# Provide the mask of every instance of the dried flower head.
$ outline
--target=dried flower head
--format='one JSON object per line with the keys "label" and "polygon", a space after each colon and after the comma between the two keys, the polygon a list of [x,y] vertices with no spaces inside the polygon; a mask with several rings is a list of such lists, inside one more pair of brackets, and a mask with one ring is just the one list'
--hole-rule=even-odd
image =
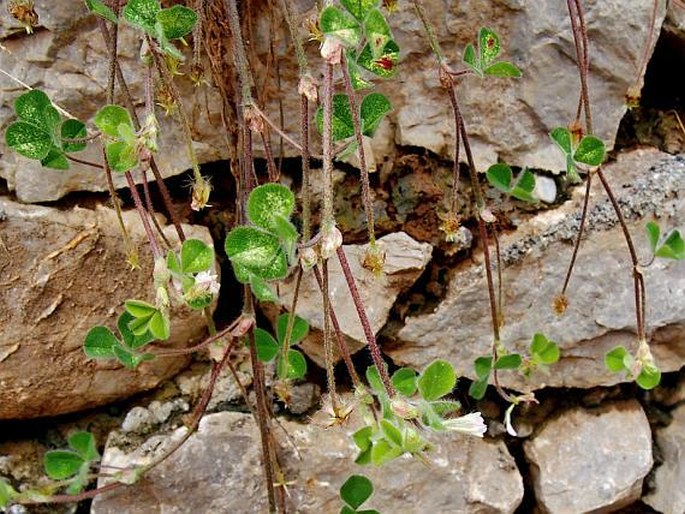
{"label": "dried flower head", "polygon": [[36,13],[33,0],[13,0],[8,3],[7,8],[9,14],[23,26],[27,34],[32,34],[34,27],[38,26],[39,18],[37,13]]}
{"label": "dried flower head", "polygon": [[191,209],[195,211],[199,211],[209,206],[208,202],[212,188],[210,181],[200,175],[193,184],[192,193]]}
{"label": "dried flower head", "polygon": [[386,261],[386,251],[378,245],[372,245],[367,250],[361,265],[366,269],[374,273],[375,276],[380,276]]}
{"label": "dried flower head", "polygon": [[553,302],[553,308],[554,312],[558,315],[563,315],[567,309],[569,304],[567,296],[564,294],[559,294],[554,297]]}

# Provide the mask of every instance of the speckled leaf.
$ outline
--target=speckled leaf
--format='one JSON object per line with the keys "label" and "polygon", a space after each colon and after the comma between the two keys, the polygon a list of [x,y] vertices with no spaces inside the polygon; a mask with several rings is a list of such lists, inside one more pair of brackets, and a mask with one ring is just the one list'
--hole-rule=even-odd
{"label": "speckled leaf", "polygon": [[135,168],[138,164],[138,155],[135,148],[128,144],[122,141],[118,141],[107,144],[105,150],[107,161],[112,170],[118,172],[125,172]]}
{"label": "speckled leaf", "polygon": [[362,133],[367,136],[372,137],[378,127],[385,116],[391,109],[391,104],[387,97],[379,93],[371,93],[362,100],[360,111],[362,122]]}
{"label": "speckled leaf", "polygon": [[63,151],[54,146],[52,146],[47,156],[41,159],[41,165],[47,168],[61,170],[65,170],[69,169],[69,161],[67,160]]}
{"label": "speckled leaf", "polygon": [[163,29],[165,37],[169,40],[177,39],[191,33],[197,22],[197,14],[192,9],[178,4],[166,9],[163,9],[156,14],[156,19],[161,25]]}
{"label": "speckled leaf", "polygon": [[249,196],[247,204],[247,211],[249,219],[256,225],[271,231],[275,229],[274,217],[279,215],[289,220],[295,206],[295,197],[292,191],[288,188],[280,184],[271,183],[259,186],[253,189]]}
{"label": "speckled leaf", "polygon": [[336,38],[349,47],[354,47],[359,44],[361,36],[361,30],[360,23],[352,16],[348,13],[334,6],[328,6],[321,11],[319,25],[323,33],[327,36],[331,36]]}
{"label": "speckled leaf", "polygon": [[374,57],[378,58],[382,53],[386,43],[392,39],[392,34],[384,15],[377,9],[375,8],[370,10],[364,22],[365,34],[371,48]]}
{"label": "speckled leaf", "polygon": [[341,5],[356,18],[362,22],[370,11],[370,10],[377,7],[379,3],[379,0],[340,0]]}
{"label": "speckled leaf", "polygon": [[263,280],[272,280],[284,278],[287,273],[287,260],[285,254],[280,245],[277,237],[265,231],[251,227],[236,227],[229,234],[225,242],[225,250],[230,260],[252,274]]}
{"label": "speckled leaf", "polygon": [[23,94],[16,99],[14,103],[14,108],[17,115],[21,120],[31,123],[39,127],[44,127],[44,112],[46,107],[51,106],[51,102],[49,98],[43,91],[37,90],[32,90]]}
{"label": "speckled leaf", "polygon": [[[332,126],[332,137],[333,141],[340,141],[354,136],[354,126],[348,97],[344,94],[335,94],[333,97],[331,128]],[[316,121],[319,132],[323,134],[323,109],[321,106],[316,113]]]}
{"label": "speckled leaf", "polygon": [[498,35],[490,29],[485,27],[482,27],[479,32],[479,37],[480,69],[486,69],[500,53],[500,44]]}
{"label": "speckled leaf", "polygon": [[365,45],[357,61],[359,65],[378,76],[382,78],[389,78],[395,75],[397,71],[397,65],[399,58],[399,48],[394,40],[389,40],[378,56],[374,56],[369,44]]}
{"label": "speckled leaf", "polygon": [[604,143],[598,138],[591,135],[583,137],[578,146],[574,154],[574,161],[593,166],[600,166],[604,160],[606,151]]}
{"label": "speckled leaf", "polygon": [[187,239],[183,244],[181,250],[181,270],[185,273],[197,273],[210,269],[214,262],[214,250],[201,240],[193,239]]}
{"label": "speckled leaf", "polygon": [[561,150],[565,155],[569,155],[573,153],[572,144],[572,137],[571,133],[567,128],[563,127],[557,127],[550,132],[550,137]]}
{"label": "speckled leaf", "polygon": [[514,65],[512,63],[503,61],[492,64],[483,70],[484,74],[498,77],[507,78],[520,78],[522,75],[521,71]]}
{"label": "speckled leaf", "polygon": [[22,121],[18,121],[10,125],[5,132],[5,144],[23,156],[32,159],[42,159],[47,156],[53,145],[52,137],[44,130],[33,124]]}
{"label": "speckled leaf", "polygon": [[94,119],[94,123],[102,133],[112,138],[118,139],[120,136],[119,126],[123,124],[132,128],[133,127],[131,117],[128,110],[118,105],[106,105],[98,111]]}
{"label": "speckled leaf", "polygon": [[151,34],[154,33],[154,28],[157,20],[156,16],[162,8],[158,0],[129,0],[123,10],[123,16],[129,23],[145,30]]}

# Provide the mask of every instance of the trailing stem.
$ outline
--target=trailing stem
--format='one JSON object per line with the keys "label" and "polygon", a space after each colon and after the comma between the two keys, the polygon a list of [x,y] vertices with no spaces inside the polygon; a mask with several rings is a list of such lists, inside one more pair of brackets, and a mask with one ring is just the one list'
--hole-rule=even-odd
{"label": "trailing stem", "polygon": [[[581,101],[585,117],[585,130],[586,134],[592,134],[592,118],[588,87],[589,61],[589,44],[583,9],[582,0],[567,0],[567,4],[575,45],[581,85]],[[646,306],[646,298],[644,282],[644,278],[639,268],[639,263],[633,242],[622,212],[614,193],[600,166],[595,172],[599,178],[614,210],[628,247],[632,268],[634,287],[636,326],[639,342],[646,341],[646,322],[645,318]],[[586,217],[591,173],[588,178],[581,222],[581,231]],[[565,290],[574,263],[581,234],[579,234],[576,243],[564,286]]]}
{"label": "trailing stem", "polygon": [[358,148],[357,150],[359,158],[362,187],[362,199],[367,220],[367,228],[369,239],[370,250],[374,250],[376,246],[373,205],[370,188],[370,184],[364,148],[361,124],[356,95],[353,89],[346,60],[345,53],[341,52],[342,59],[340,65],[342,72],[346,93],[349,101],[356,141]]}
{"label": "trailing stem", "polygon": [[394,397],[395,393],[389,375],[373,330],[371,327],[362,299],[357,288],[356,282],[352,273],[343,248],[339,247],[337,250],[337,255],[357,313],[374,363],[379,373],[387,393],[390,398]]}

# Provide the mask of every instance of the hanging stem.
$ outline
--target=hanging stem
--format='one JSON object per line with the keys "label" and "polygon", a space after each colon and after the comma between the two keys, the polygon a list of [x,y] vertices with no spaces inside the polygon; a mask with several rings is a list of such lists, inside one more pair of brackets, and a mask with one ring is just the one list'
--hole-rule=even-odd
{"label": "hanging stem", "polygon": [[356,282],[352,273],[343,248],[339,247],[337,250],[337,255],[347,284],[369,347],[373,362],[378,370],[386,391],[390,398],[394,397],[395,393],[387,371],[387,367],[384,361],[374,333],[370,325],[362,299],[357,288]]}
{"label": "hanging stem", "polygon": [[342,53],[342,59],[340,65],[342,72],[346,93],[348,97],[351,110],[356,142],[358,147],[357,151],[359,158],[362,189],[362,200],[367,220],[367,227],[370,249],[373,250],[376,246],[373,204],[370,188],[370,184],[363,142],[363,137],[361,127],[360,114],[355,93],[351,81],[344,51]]}

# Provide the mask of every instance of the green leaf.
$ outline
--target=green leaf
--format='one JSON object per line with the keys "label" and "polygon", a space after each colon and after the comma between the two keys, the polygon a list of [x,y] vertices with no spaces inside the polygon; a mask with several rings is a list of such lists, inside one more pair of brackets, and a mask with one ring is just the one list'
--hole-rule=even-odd
{"label": "green leaf", "polygon": [[362,133],[367,136],[372,137],[377,128],[384,117],[391,109],[391,104],[387,97],[379,93],[369,93],[362,101],[360,109],[362,124]]}
{"label": "green leaf", "polygon": [[391,381],[393,386],[397,391],[406,396],[409,397],[415,394],[418,386],[417,381],[417,374],[413,369],[407,368],[401,368],[394,372]]}
{"label": "green leaf", "polygon": [[272,183],[268,183],[257,187],[253,189],[248,198],[247,207],[247,213],[250,220],[256,225],[273,232],[274,226],[274,216],[279,215],[287,219],[291,216],[295,206],[295,197],[293,192],[288,188],[280,184]]}
{"label": "green leaf", "polygon": [[374,392],[381,394],[385,394],[385,388],[381,378],[378,370],[375,365],[373,366],[369,366],[366,371],[366,378],[369,385]]}
{"label": "green leaf", "polygon": [[170,336],[170,323],[168,317],[158,310],[153,315],[150,319],[148,325],[148,329],[151,335],[156,339],[163,341],[167,340]]}
{"label": "green leaf", "polygon": [[252,274],[263,280],[272,280],[284,278],[287,273],[287,259],[277,237],[265,231],[251,227],[240,226],[233,229],[228,235],[225,242],[225,252],[234,265],[244,268]]}
{"label": "green leaf", "polygon": [[460,402],[452,400],[438,400],[436,401],[430,402],[430,406],[438,416],[443,417],[447,415],[451,414],[460,410],[461,406]]}
{"label": "green leaf", "polygon": [[100,455],[97,449],[93,435],[89,432],[85,431],[80,431],[71,435],[68,440],[69,446],[81,456],[86,461],[94,461],[100,458]]}
{"label": "green leaf", "polygon": [[87,357],[93,359],[105,359],[114,358],[113,346],[117,345],[118,341],[109,328],[102,326],[97,326],[90,329],[86,336],[84,343],[84,351]]}
{"label": "green leaf", "polygon": [[22,121],[18,121],[10,125],[5,132],[5,144],[21,155],[31,159],[42,159],[46,157],[53,145],[52,137],[44,130],[33,124]]}
{"label": "green leaf", "polygon": [[582,138],[575,152],[573,157],[575,161],[592,166],[597,166],[601,165],[605,158],[605,144],[598,138],[591,135],[587,135]]}
{"label": "green leaf", "polygon": [[469,390],[469,395],[477,400],[481,400],[485,395],[488,385],[488,379],[487,377],[477,380],[471,383]]}
{"label": "green leaf", "polygon": [[18,496],[18,492],[12,487],[9,484],[4,478],[0,478],[0,508],[6,509],[11,501],[12,501]]}
{"label": "green leaf", "polygon": [[129,23],[143,29],[152,35],[154,35],[156,21],[156,17],[161,9],[160,4],[158,0],[129,0],[123,10],[123,16]]}
{"label": "green leaf", "polygon": [[[68,119],[63,122],[60,129],[61,137],[63,139],[75,139],[87,137],[87,132],[85,124],[78,120],[74,119]],[[66,152],[78,152],[84,150],[87,145],[85,142],[72,142],[62,141],[62,149]]]}
{"label": "green leaf", "polygon": [[340,488],[340,496],[342,500],[355,510],[368,500],[373,493],[373,484],[368,478],[362,475],[351,475]]}
{"label": "green leaf", "polygon": [[392,39],[392,33],[383,13],[379,10],[374,8],[369,11],[364,22],[365,34],[371,48],[373,56],[377,58],[383,53],[386,43]]}
{"label": "green leaf", "polygon": [[[349,100],[346,94],[333,94],[331,127],[332,131],[332,137],[333,141],[339,141],[354,136],[354,126],[350,107]],[[323,134],[323,109],[321,106],[316,113],[316,121],[319,132]]]}
{"label": "green leaf", "polygon": [[[400,50],[398,44],[393,40],[389,40],[378,54],[374,55],[370,44],[366,44],[360,53],[357,63],[367,70],[382,78],[389,78],[394,76],[397,71],[397,64],[399,60],[399,54]],[[374,84],[368,83],[368,88]]]}
{"label": "green leaf", "polygon": [[344,504],[340,511],[340,514],[358,514],[358,511],[352,509],[348,506]]}
{"label": "green leaf", "polygon": [[[348,50],[347,53],[346,60],[351,82],[354,90],[358,90],[373,87],[373,83],[365,79],[362,74],[359,64],[357,63],[356,52],[353,50]],[[371,51],[369,47],[368,53],[371,57]]]}
{"label": "green leaf", "polygon": [[655,253],[655,257],[667,258],[679,260],[685,259],[685,244],[679,231],[674,229],[667,237],[662,245]]}
{"label": "green leaf", "polygon": [[372,444],[373,428],[370,426],[365,426],[355,432],[352,436],[353,440],[357,446],[361,451],[365,451],[370,448]]}
{"label": "green leaf", "polygon": [[139,300],[126,300],[124,304],[125,309],[129,313],[135,318],[148,318],[157,312],[157,308],[153,305],[147,302]]}
{"label": "green leaf", "polygon": [[559,361],[560,355],[560,351],[556,343],[548,339],[542,333],[536,333],[533,337],[530,347],[530,353],[536,360],[544,364],[553,364]]}
{"label": "green leaf", "polygon": [[550,137],[555,143],[562,151],[566,155],[570,155],[573,153],[572,142],[572,137],[571,133],[567,128],[563,127],[557,127],[550,132]]}
{"label": "green leaf", "polygon": [[117,343],[113,348],[114,353],[118,361],[122,364],[128,369],[133,370],[144,360],[144,356],[134,353],[125,348]]}
{"label": "green leaf", "polygon": [[39,126],[43,128],[52,136],[56,135],[56,130],[61,121],[61,117],[58,110],[51,105],[44,106],[44,109],[42,115],[41,123]]}
{"label": "green leaf", "polygon": [[606,354],[604,359],[605,365],[609,371],[616,373],[626,370],[625,361],[626,356],[630,355],[626,348],[622,346],[617,346]]}
{"label": "green leaf", "polygon": [[255,296],[259,302],[269,302],[276,303],[280,300],[278,297],[267,284],[266,282],[256,277],[252,277],[249,281],[252,291]]}
{"label": "green leaf", "polygon": [[383,439],[381,439],[372,446],[371,453],[371,461],[375,466],[380,466],[396,458],[404,453],[404,450],[400,447],[394,445]]}
{"label": "green leaf", "polygon": [[120,134],[119,129],[120,125],[129,126],[132,130],[133,126],[131,117],[128,110],[118,105],[106,105],[97,112],[94,121],[95,124],[101,132],[110,137],[116,139],[120,139]]}
{"label": "green leaf", "polygon": [[490,29],[485,27],[482,27],[479,32],[478,41],[479,39],[480,67],[482,69],[486,69],[490,64],[500,53],[500,44],[498,35]]}
{"label": "green leaf", "polygon": [[360,21],[363,21],[364,19],[370,11],[378,6],[378,0],[340,0],[341,5],[351,14]]}
{"label": "green leaf", "polygon": [[57,147],[53,146],[48,153],[48,155],[41,160],[41,165],[47,168],[62,170],[66,170],[70,168],[69,163],[65,156],[64,152]]}
{"label": "green leaf", "polygon": [[272,233],[278,236],[285,252],[286,252],[288,262],[293,265],[296,261],[297,242],[299,235],[295,226],[286,218],[280,215],[275,215],[272,220],[274,225]]}
{"label": "green leaf", "polygon": [[403,440],[401,431],[390,421],[387,419],[382,419],[380,423],[381,429],[386,439],[396,445],[401,447]]}
{"label": "green leaf", "polygon": [[498,77],[511,78],[520,78],[522,75],[521,71],[514,65],[512,63],[503,61],[492,64],[483,70],[484,74]]}
{"label": "green leaf", "polygon": [[334,6],[328,6],[321,11],[319,25],[323,33],[327,36],[335,37],[345,45],[349,47],[354,47],[359,44],[361,37],[361,27],[359,22],[352,16],[348,13]]}
{"label": "green leaf", "polygon": [[505,369],[517,369],[521,366],[522,362],[521,356],[517,353],[511,353],[498,358],[494,365],[494,369],[502,370]]}
{"label": "green leaf", "polygon": [[[308,322],[299,316],[295,315],[289,346],[291,346],[300,342],[309,334],[309,326]],[[287,329],[288,321],[290,316],[289,313],[284,313],[278,317],[276,329],[278,341],[282,344],[284,343]]]}
{"label": "green leaf", "polygon": [[511,192],[511,184],[513,176],[512,169],[506,164],[500,162],[489,167],[485,174],[488,181],[492,186],[501,191],[507,193]]}
{"label": "green leaf", "polygon": [[41,128],[48,128],[49,125],[46,125],[44,117],[47,107],[51,107],[52,104],[49,98],[43,91],[37,90],[32,90],[23,94],[16,99],[14,103],[14,108],[17,115],[21,120],[32,124]]}
{"label": "green leaf", "polygon": [[113,23],[117,23],[118,20],[112,9],[99,0],[85,0],[86,5],[90,12],[91,12]]}
{"label": "green leaf", "polygon": [[424,370],[418,380],[418,388],[421,395],[425,400],[429,401],[436,400],[449,393],[453,390],[456,384],[456,375],[451,364],[444,360],[435,360]]}
{"label": "green leaf", "polygon": [[90,468],[90,463],[84,462],[79,469],[78,473],[71,479],[71,484],[66,488],[66,493],[70,495],[75,495],[82,491],[87,484],[88,480],[88,475]]}
{"label": "green leaf", "polygon": [[135,147],[131,146],[125,142],[121,141],[115,141],[117,142],[108,143],[105,148],[107,161],[111,168],[117,172],[125,172],[130,170],[138,165],[138,154]]}
{"label": "green leaf", "polygon": [[269,362],[277,356],[280,350],[280,347],[276,340],[266,331],[260,328],[255,328],[254,333],[257,355],[260,361],[265,362]]}
{"label": "green leaf", "polygon": [[72,451],[64,450],[48,451],[44,456],[44,468],[47,475],[54,480],[64,480],[78,473],[81,466],[85,461],[80,455]]}
{"label": "green leaf", "polygon": [[181,250],[181,270],[185,273],[197,273],[210,269],[214,263],[214,250],[202,241],[197,239],[187,239],[183,244]]}
{"label": "green leaf", "polygon": [[636,379],[637,384],[644,390],[650,390],[659,385],[661,377],[661,372],[659,368],[652,364],[645,364],[642,368],[640,373]]}
{"label": "green leaf", "polygon": [[279,359],[277,367],[279,377],[290,379],[301,379],[306,375],[307,367],[306,361],[302,353],[297,350],[289,349],[287,355],[287,369],[282,359]]}
{"label": "green leaf", "polygon": [[659,225],[653,222],[648,222],[645,227],[647,234],[648,239],[652,253],[656,253],[657,248],[660,238],[660,229]]}
{"label": "green leaf", "polygon": [[511,191],[512,196],[520,200],[528,202],[537,202],[537,198],[533,197],[532,193],[535,188],[535,176],[528,168],[524,168],[522,172],[519,175],[514,186]]}
{"label": "green leaf", "polygon": [[463,55],[463,59],[464,63],[468,65],[472,69],[480,74],[481,71],[476,60],[476,53],[475,49],[473,45],[469,43],[465,47]]}
{"label": "green leaf", "polygon": [[486,379],[488,378],[492,368],[492,357],[490,356],[478,357],[474,362],[474,367],[476,375],[480,379]]}
{"label": "green leaf", "polygon": [[117,322],[117,327],[122,337],[123,345],[131,350],[135,350],[154,340],[154,338],[150,332],[146,329],[144,333],[140,335],[136,335],[129,327],[130,323],[136,319],[133,315],[126,311],[121,314]]}
{"label": "green leaf", "polygon": [[177,255],[171,249],[167,253],[167,258],[166,260],[167,268],[170,272],[180,274],[182,273],[181,265]]}
{"label": "green leaf", "polygon": [[194,10],[184,6],[176,4],[169,8],[163,9],[156,14],[156,21],[161,24],[165,37],[169,40],[178,39],[192,32],[197,22],[197,15]]}

